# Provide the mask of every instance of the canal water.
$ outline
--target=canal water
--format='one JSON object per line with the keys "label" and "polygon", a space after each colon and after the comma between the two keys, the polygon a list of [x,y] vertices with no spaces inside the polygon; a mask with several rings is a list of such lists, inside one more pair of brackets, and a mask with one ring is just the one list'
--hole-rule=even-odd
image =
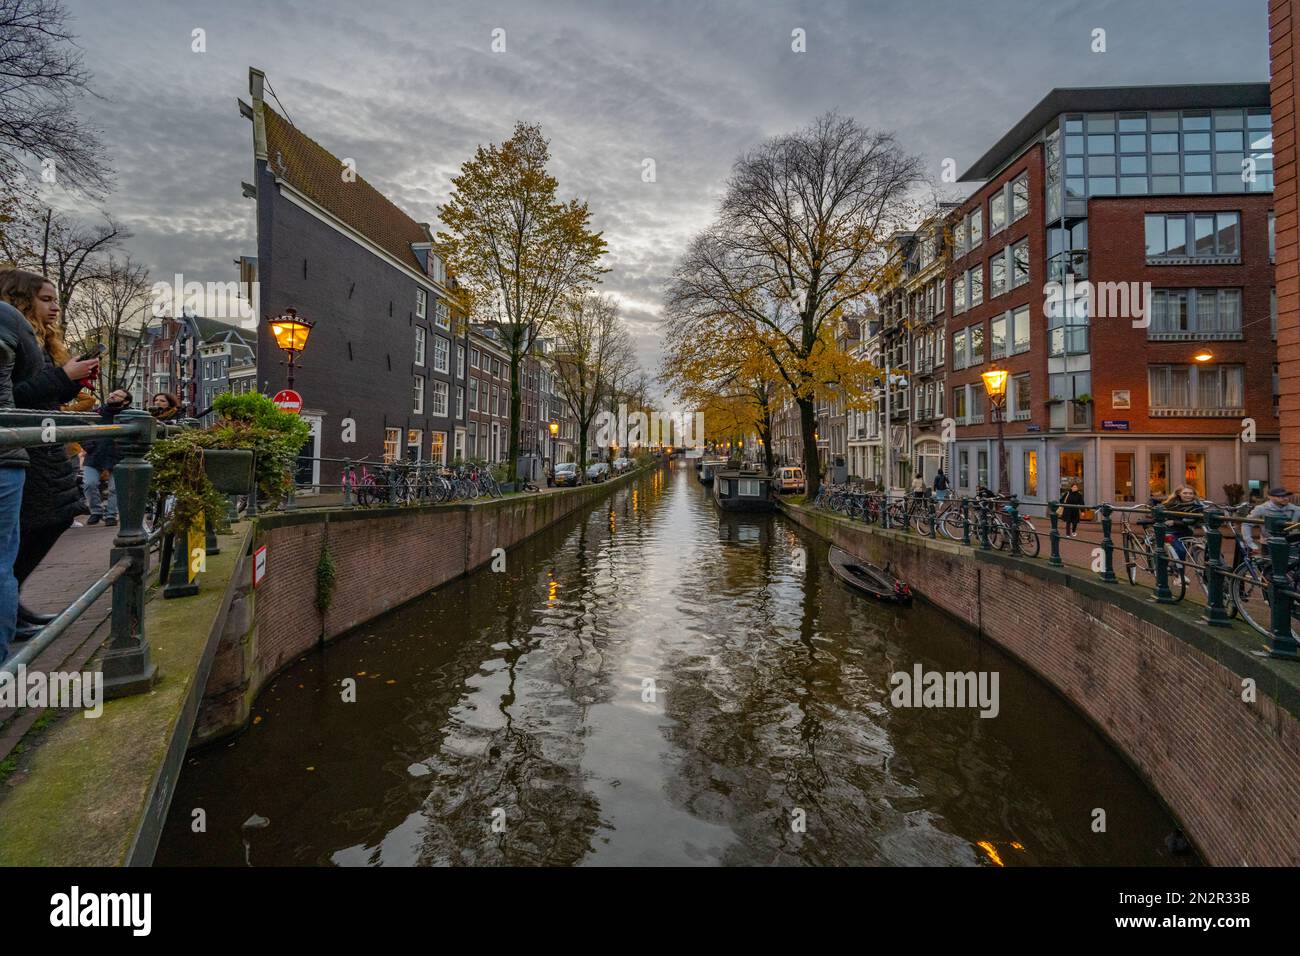
{"label": "canal water", "polygon": [[[844,864],[892,865],[1183,864],[1196,861],[1165,850],[1175,822],[1130,769],[1072,709],[1014,661],[923,603],[905,611],[883,607],[849,593],[828,568],[825,543],[776,515],[722,516],[688,467],[649,474],[511,552],[504,573],[485,570],[446,586],[289,666],[258,698],[248,732],[187,758],[157,857],[158,864],[402,866],[477,864]],[[998,714],[984,719],[974,707],[904,708],[891,704],[889,675],[924,670],[998,672]],[[355,680],[355,702],[343,701],[346,678]]]}

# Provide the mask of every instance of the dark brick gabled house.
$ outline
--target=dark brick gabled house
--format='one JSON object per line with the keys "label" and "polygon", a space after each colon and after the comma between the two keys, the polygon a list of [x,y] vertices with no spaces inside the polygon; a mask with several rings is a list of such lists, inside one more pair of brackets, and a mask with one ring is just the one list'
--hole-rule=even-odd
{"label": "dark brick gabled house", "polygon": [[[428,224],[415,221],[353,170],[263,102],[263,73],[250,69],[251,105],[241,103],[241,111],[253,124],[261,324],[291,307],[315,326],[295,368],[295,388],[303,397],[303,415],[313,426],[312,451],[321,458],[451,460],[462,419],[457,418],[457,389],[466,385],[458,360],[456,329],[461,320],[452,310],[454,294]],[[258,390],[272,395],[287,384],[284,357],[268,328],[257,333]],[[338,466],[326,462],[311,474],[312,484],[337,482]],[[354,440],[347,442],[349,422],[354,423]]]}

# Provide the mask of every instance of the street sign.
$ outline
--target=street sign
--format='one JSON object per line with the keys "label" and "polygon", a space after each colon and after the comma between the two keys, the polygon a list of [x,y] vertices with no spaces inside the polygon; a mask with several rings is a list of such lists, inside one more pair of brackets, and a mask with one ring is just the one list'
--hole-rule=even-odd
{"label": "street sign", "polygon": [[263,545],[257,549],[254,554],[253,577],[253,584],[254,588],[258,587],[265,576],[266,568],[267,545]]}
{"label": "street sign", "polygon": [[302,409],[302,398],[300,394],[294,390],[290,389],[281,389],[273,398],[273,402],[280,410],[294,414],[300,414]]}
{"label": "street sign", "polygon": [[1102,426],[1103,430],[1129,431],[1129,420],[1102,420]]}

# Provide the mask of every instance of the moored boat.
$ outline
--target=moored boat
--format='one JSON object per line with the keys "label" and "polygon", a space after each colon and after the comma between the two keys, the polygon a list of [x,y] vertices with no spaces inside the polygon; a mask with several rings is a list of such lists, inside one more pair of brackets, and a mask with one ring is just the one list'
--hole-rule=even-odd
{"label": "moored boat", "polygon": [[713,489],[715,502],[723,509],[729,511],[774,511],[776,506],[773,493],[773,478],[761,472],[742,470],[718,470],[715,476]]}
{"label": "moored boat", "polygon": [[833,545],[829,552],[829,559],[832,569],[838,577],[856,591],[883,602],[910,605],[912,601],[912,594],[909,586],[890,573],[887,565],[882,569],[860,559]]}
{"label": "moored boat", "polygon": [[709,485],[713,483],[715,473],[726,465],[726,461],[702,459],[697,466],[697,474],[702,484]]}

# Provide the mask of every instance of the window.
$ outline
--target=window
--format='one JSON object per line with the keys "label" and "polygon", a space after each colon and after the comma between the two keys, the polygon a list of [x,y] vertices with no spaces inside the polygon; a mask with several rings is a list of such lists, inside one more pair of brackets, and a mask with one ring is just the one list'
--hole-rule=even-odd
{"label": "window", "polygon": [[953,413],[954,417],[958,423],[964,424],[967,412],[966,397],[966,386],[960,386],[953,389]]}
{"label": "window", "polygon": [[1007,291],[1006,270],[1006,260],[1004,252],[1000,250],[989,262],[990,274],[990,290],[989,295],[990,299],[998,297]]}
{"label": "window", "polygon": [[978,468],[978,483],[986,487],[989,485],[988,452],[986,449],[979,449],[977,454]]}
{"label": "window", "polygon": [[427,292],[422,288],[417,288],[416,293],[416,316],[420,318],[425,318],[427,311]]}
{"label": "window", "polygon": [[970,327],[968,331],[970,336],[969,351],[969,365],[981,364],[984,360],[984,328],[982,323]]}
{"label": "window", "polygon": [[1149,497],[1165,498],[1170,494],[1169,479],[1169,453],[1151,453],[1149,457],[1148,484]]}
{"label": "window", "polygon": [[967,224],[968,226],[968,219],[960,219],[954,227],[954,257],[962,257],[969,249]]}
{"label": "window", "polygon": [[1241,289],[1158,289],[1152,291],[1148,339],[1236,339],[1241,337]]}
{"label": "window", "polygon": [[1011,247],[1013,264],[1012,283],[1013,289],[1029,282],[1029,256],[1028,239],[1026,238]]}
{"label": "window", "polygon": [[432,381],[432,404],[431,415],[438,417],[446,417],[448,413],[448,405],[449,387],[448,383],[439,381]]}
{"label": "window", "polygon": [[991,236],[1001,231],[1007,224],[1007,198],[1004,190],[1000,191],[990,198],[989,207],[989,232]]}
{"label": "window", "polygon": [[1038,467],[1037,452],[1032,450],[1026,450],[1023,457],[1023,495],[1027,497],[1036,497],[1038,493]]}
{"label": "window", "polygon": [[446,330],[450,328],[450,316],[449,309],[446,303],[440,300],[435,300],[435,325]]}
{"label": "window", "polygon": [[384,447],[383,455],[385,463],[391,463],[397,460],[399,453],[399,445],[401,437],[401,430],[397,428],[385,428]]}
{"label": "window", "polygon": [[416,326],[415,329],[415,364],[418,366],[424,366],[426,357],[426,334],[424,328]]}
{"label": "window", "polygon": [[422,430],[418,429],[408,429],[407,436],[407,459],[413,461],[417,462],[421,460],[422,446]]}
{"label": "window", "polygon": [[1008,339],[1012,354],[1017,354],[1028,351],[1030,347],[1030,312],[1028,304],[1017,308],[1010,313],[1010,332]]}
{"label": "window", "polygon": [[434,335],[434,370],[445,373],[449,371],[450,347],[450,341],[444,337]]}
{"label": "window", "polygon": [[465,349],[462,345],[457,345],[457,377],[461,379],[465,378],[466,374],[466,354]]}
{"label": "window", "polygon": [[1240,214],[1236,211],[1211,213],[1148,214],[1145,218],[1146,257],[1149,261],[1182,263],[1188,260],[1213,260],[1226,259],[1238,261],[1240,254]]}
{"label": "window", "polygon": [[[437,464],[446,464],[445,454],[446,452],[446,433],[442,431],[435,431],[431,433],[430,457],[430,461]],[[458,440],[460,436],[458,433]]]}
{"label": "window", "polygon": [[967,365],[967,336],[965,330],[953,333],[953,343],[952,347],[953,365],[953,370],[964,369]]}
{"label": "window", "polygon": [[477,378],[471,378],[469,381],[469,406],[471,411],[478,411],[478,388],[479,382]]}
{"label": "window", "polygon": [[1198,366],[1184,365],[1151,365],[1149,369],[1149,402],[1151,416],[1159,417],[1235,416],[1243,413],[1243,365]]}
{"label": "window", "polygon": [[1007,315],[992,319],[991,326],[991,357],[995,359],[1004,357],[1008,354],[1007,349]]}
{"label": "window", "polygon": [[1030,377],[1028,373],[1012,376],[1010,392],[1010,412],[1013,420],[1028,420],[1031,416],[1030,383]]}
{"label": "window", "polygon": [[969,300],[971,308],[980,305],[983,301],[984,278],[983,273],[983,265],[981,264],[973,268],[969,271],[970,279],[970,296]]}
{"label": "window", "polygon": [[413,414],[423,414],[424,408],[425,382],[425,378],[420,375],[413,376]]}
{"label": "window", "polygon": [[969,450],[962,450],[959,456],[959,487],[969,489]]}
{"label": "window", "polygon": [[1206,454],[1196,452],[1186,452],[1185,457],[1185,470],[1184,479],[1185,483],[1194,489],[1198,497],[1206,497]]}
{"label": "window", "polygon": [[982,243],[982,226],[983,220],[982,207],[976,209],[969,214],[968,219],[969,241],[969,248],[973,249]]}
{"label": "window", "polygon": [[1016,178],[1012,183],[1012,222],[1017,221],[1029,212],[1029,177],[1027,171]]}
{"label": "window", "polygon": [[953,314],[960,314],[966,310],[966,273],[962,274],[953,279]]}
{"label": "window", "polygon": [[456,419],[463,419],[465,414],[465,389],[461,386],[457,386],[456,391]]}
{"label": "window", "polygon": [[470,361],[471,368],[480,368],[480,354],[478,348],[471,348]]}

